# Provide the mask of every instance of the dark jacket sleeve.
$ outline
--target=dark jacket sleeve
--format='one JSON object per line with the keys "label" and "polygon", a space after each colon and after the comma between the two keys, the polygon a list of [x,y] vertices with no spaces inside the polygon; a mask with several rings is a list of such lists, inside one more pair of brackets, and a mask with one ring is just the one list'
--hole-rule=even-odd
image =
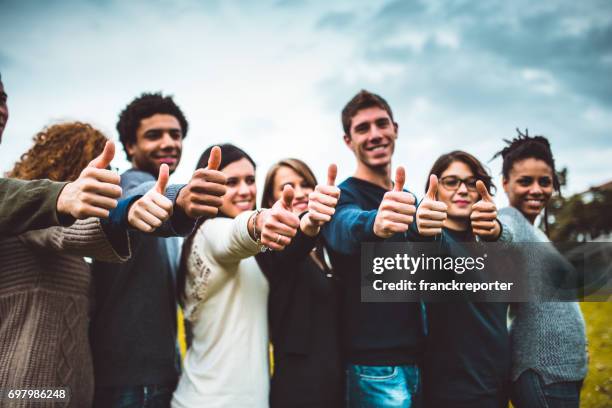
{"label": "dark jacket sleeve", "polygon": [[5,235],[16,235],[31,230],[61,225],[68,226],[76,221],[70,216],[58,217],[56,206],[58,197],[61,191],[67,183],[54,182],[47,180],[38,180],[28,181],[0,178],[0,231]]}
{"label": "dark jacket sleeve", "polygon": [[310,237],[302,232],[299,228],[296,235],[292,240],[290,244],[282,251],[268,251],[257,255],[256,259],[265,275],[270,280],[275,280],[290,274],[297,269],[297,265],[307,257],[315,245],[317,237]]}

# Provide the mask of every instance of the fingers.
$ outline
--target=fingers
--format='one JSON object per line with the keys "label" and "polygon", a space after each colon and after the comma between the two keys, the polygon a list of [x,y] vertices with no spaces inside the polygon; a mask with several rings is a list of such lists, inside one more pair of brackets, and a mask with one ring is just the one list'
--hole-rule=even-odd
{"label": "fingers", "polygon": [[211,151],[211,153],[209,157],[207,169],[212,170],[218,170],[219,167],[221,162],[222,157],[221,154],[221,150],[219,146],[214,146]]}
{"label": "fingers", "polygon": [[282,199],[281,197],[282,204],[284,208],[290,211],[292,210],[292,203],[295,195],[294,191],[292,187],[288,185],[285,185],[282,194]]}
{"label": "fingers", "polygon": [[334,164],[330,164],[328,168],[327,179],[327,185],[330,186],[334,186],[337,175],[337,166]]}
{"label": "fingers", "polygon": [[97,157],[89,163],[88,167],[94,167],[100,169],[105,169],[109,166],[111,162],[114,157],[115,151],[115,144],[111,141],[107,141],[104,148],[103,152]]}
{"label": "fingers", "polygon": [[399,166],[396,170],[396,173],[394,186],[393,191],[400,192],[402,191],[405,183],[405,170],[403,166]]}
{"label": "fingers", "polygon": [[163,195],[165,192],[166,187],[168,183],[169,177],[169,169],[168,165],[164,163],[160,166],[158,179],[156,184],[155,187],[155,191],[158,193]]}
{"label": "fingers", "polygon": [[426,197],[432,200],[436,200],[437,195],[438,183],[438,179],[436,175],[432,174],[431,173],[429,180],[429,186],[426,195]]}
{"label": "fingers", "polygon": [[480,194],[481,200],[488,202],[493,202],[493,198],[492,197],[489,193],[483,181],[479,179],[476,183],[476,187],[479,194]]}
{"label": "fingers", "polygon": [[393,201],[406,204],[415,204],[415,199],[414,195],[408,192],[402,191],[397,191],[392,191],[386,192],[383,198],[383,202],[388,201]]}

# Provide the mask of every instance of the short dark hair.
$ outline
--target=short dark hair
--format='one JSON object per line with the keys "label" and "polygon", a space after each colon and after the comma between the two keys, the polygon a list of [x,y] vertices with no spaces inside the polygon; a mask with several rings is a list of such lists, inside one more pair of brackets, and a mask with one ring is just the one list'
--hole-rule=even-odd
{"label": "short dark hair", "polygon": [[541,160],[548,164],[551,167],[553,175],[553,187],[558,193],[560,189],[560,183],[558,175],[555,168],[555,163],[550,144],[547,138],[539,135],[533,136],[529,136],[527,128],[523,134],[517,127],[518,136],[511,140],[503,139],[507,146],[495,154],[492,159],[501,156],[503,160],[502,169],[502,174],[505,180],[509,180],[509,174],[515,162],[530,158]]}
{"label": "short dark hair", "polygon": [[132,160],[127,150],[127,146],[136,143],[136,133],[141,121],[156,114],[168,114],[174,116],[180,123],[183,138],[187,137],[188,127],[188,123],[183,113],[179,107],[173,100],[171,96],[163,96],[161,92],[155,93],[143,93],[128,104],[119,115],[119,119],[116,126],[122,144],[126,153],[128,160]]}
{"label": "short dark hair", "polygon": [[389,115],[392,122],[395,123],[392,111],[389,105],[385,99],[378,95],[365,90],[362,90],[352,98],[344,107],[341,114],[341,119],[344,132],[346,136],[350,137],[350,131],[352,118],[361,110],[373,107],[377,107],[386,111]]}
{"label": "short dark hair", "polygon": [[[456,150],[451,152],[441,155],[434,163],[429,173],[435,175],[439,178],[444,171],[454,162],[461,162],[467,165],[473,173],[475,178],[482,181],[491,195],[495,195],[492,190],[496,188],[489,173],[483,164],[473,155],[464,151]],[[425,191],[427,191],[429,187],[429,178],[428,176],[425,186]]]}

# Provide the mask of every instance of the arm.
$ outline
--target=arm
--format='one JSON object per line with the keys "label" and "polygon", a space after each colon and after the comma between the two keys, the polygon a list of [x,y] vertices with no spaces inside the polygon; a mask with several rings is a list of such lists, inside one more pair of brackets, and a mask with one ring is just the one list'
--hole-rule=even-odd
{"label": "arm", "polygon": [[198,235],[201,233],[202,237],[203,250],[216,262],[222,264],[236,264],[243,259],[257,254],[260,250],[260,246],[251,236],[248,230],[249,221],[254,213],[253,211],[245,211],[232,220],[224,218],[214,219],[205,222],[200,228]]}
{"label": "arm", "polygon": [[57,212],[56,205],[59,194],[67,183],[52,182],[48,180],[40,180],[28,181],[0,178],[0,229],[6,235],[15,235],[29,230],[61,225],[69,225],[75,220],[71,217],[60,217]]}
{"label": "arm", "polygon": [[121,233],[114,231],[112,240],[103,227],[101,221],[97,218],[89,218],[84,220],[79,220],[69,227],[52,227],[40,230],[30,231],[20,235],[19,239],[25,244],[36,249],[67,253],[71,255],[85,256],[108,262],[126,262],[130,256],[129,240],[126,230]]}
{"label": "arm", "polygon": [[329,223],[325,224],[322,228],[322,233],[326,242],[332,250],[348,255],[360,252],[362,242],[375,241],[381,241],[382,239],[375,235],[373,228],[377,213],[377,209],[366,211],[360,208],[356,203],[352,202],[350,192],[346,191],[342,191],[340,202],[336,208],[336,212]]}

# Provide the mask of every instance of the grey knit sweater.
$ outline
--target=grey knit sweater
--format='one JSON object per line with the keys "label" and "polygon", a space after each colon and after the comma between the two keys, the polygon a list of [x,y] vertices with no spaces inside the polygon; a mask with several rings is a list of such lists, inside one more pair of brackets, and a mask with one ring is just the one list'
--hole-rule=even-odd
{"label": "grey knit sweater", "polygon": [[[21,235],[0,239],[0,389],[17,388],[31,388],[70,387],[72,397],[69,406],[81,408],[91,406],[94,386],[92,360],[88,337],[90,310],[91,276],[89,267],[81,256],[87,256],[114,262],[126,261],[129,257],[129,243],[126,231],[113,235],[112,246],[98,219],[91,218],[86,220],[78,221],[70,227],[54,227],[28,232]],[[65,407],[66,403],[55,403],[51,400],[43,403],[23,399],[11,402],[0,400],[0,406],[21,407]]]}
{"label": "grey knit sweater", "polygon": [[[527,368],[537,372],[546,384],[557,382],[582,380],[586,376],[587,362],[585,324],[578,302],[543,302],[541,303],[515,303],[510,306],[510,330],[512,349],[512,380],[515,381]],[[511,206],[499,210],[499,219],[512,230],[514,242],[532,242],[549,243],[550,247],[532,246],[548,253],[552,251],[561,256],[554,248],[544,233],[533,225],[516,209]]]}

